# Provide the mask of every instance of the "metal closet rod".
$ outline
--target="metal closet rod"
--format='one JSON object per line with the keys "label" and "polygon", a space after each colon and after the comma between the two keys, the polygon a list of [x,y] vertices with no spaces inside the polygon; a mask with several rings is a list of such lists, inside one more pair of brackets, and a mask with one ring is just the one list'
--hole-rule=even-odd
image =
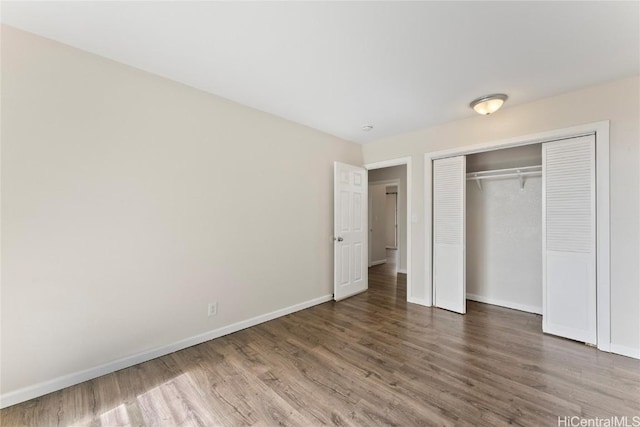
{"label": "metal closet rod", "polygon": [[501,177],[516,177],[522,175],[528,175],[541,174],[542,170],[542,165],[536,165],[534,166],[529,166],[495,170],[472,172],[466,174],[467,179],[473,180],[478,179],[485,179]]}
{"label": "metal closet rod", "polygon": [[534,166],[529,166],[513,168],[476,172],[466,173],[466,180],[475,180],[480,190],[482,191],[482,186],[480,181],[484,179],[505,178],[517,177],[520,182],[520,189],[524,190],[524,178],[528,176],[540,176],[542,173],[542,165],[538,165]]}

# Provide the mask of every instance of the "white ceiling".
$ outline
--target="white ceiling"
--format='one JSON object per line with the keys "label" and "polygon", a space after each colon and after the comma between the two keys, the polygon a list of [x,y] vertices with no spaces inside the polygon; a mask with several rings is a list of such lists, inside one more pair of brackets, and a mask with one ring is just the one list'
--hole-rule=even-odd
{"label": "white ceiling", "polygon": [[[511,97],[504,108],[604,81],[640,74],[640,2],[285,2],[2,2],[2,22],[263,110],[349,140],[367,142],[474,115],[468,104],[473,98],[493,92],[505,92]],[[360,129],[365,123],[375,126],[369,133]]]}

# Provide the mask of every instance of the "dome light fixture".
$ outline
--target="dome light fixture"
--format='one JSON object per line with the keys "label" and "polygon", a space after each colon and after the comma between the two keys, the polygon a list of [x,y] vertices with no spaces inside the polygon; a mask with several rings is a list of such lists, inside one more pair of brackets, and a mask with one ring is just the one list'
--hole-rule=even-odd
{"label": "dome light fixture", "polygon": [[362,125],[361,129],[366,132],[371,131],[373,128],[373,126],[369,124],[364,124],[366,125]]}
{"label": "dome light fixture", "polygon": [[484,115],[488,115],[493,113],[499,109],[509,97],[505,94],[493,94],[484,96],[483,96],[474,100],[470,103],[470,107],[474,109],[478,114]]}

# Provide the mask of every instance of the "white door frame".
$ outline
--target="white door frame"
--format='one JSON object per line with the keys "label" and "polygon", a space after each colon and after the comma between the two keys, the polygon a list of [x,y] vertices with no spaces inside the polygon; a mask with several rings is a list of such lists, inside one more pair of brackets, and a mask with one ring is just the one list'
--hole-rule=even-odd
{"label": "white door frame", "polygon": [[[391,194],[395,196],[394,198],[395,202],[394,221],[394,246],[392,247],[387,246],[388,240],[385,244],[386,249],[392,249],[399,250],[399,222],[398,218],[399,210],[399,196],[401,189],[401,181],[396,178],[396,183],[390,183],[386,184],[385,188],[385,192],[387,196]],[[388,193],[389,188],[393,188],[397,188],[395,193]],[[398,271],[405,274],[406,274],[406,270],[404,271]]]}
{"label": "white door frame", "polygon": [[412,157],[404,157],[366,164],[365,163],[364,169],[371,170],[397,166],[406,165],[406,214],[407,218],[406,245],[407,273],[407,301],[409,302],[416,303],[411,296],[412,294],[412,246],[411,242],[412,230],[412,223],[411,219],[412,211],[412,170],[411,166],[412,162]]}
{"label": "white door frame", "polygon": [[597,348],[606,352],[611,350],[610,327],[611,314],[610,305],[610,197],[609,134],[610,123],[608,120],[583,125],[506,139],[433,152],[425,153],[424,158],[424,174],[425,196],[424,201],[425,223],[425,294],[427,298],[427,305],[431,306],[433,302],[433,274],[432,191],[432,176],[433,160],[452,156],[465,155],[505,148],[541,143],[596,133],[596,223],[597,307]]}

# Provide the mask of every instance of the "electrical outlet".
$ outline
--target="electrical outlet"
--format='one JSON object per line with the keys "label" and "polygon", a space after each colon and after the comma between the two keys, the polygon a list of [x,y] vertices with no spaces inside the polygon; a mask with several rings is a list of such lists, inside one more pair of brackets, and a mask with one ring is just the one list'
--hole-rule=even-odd
{"label": "electrical outlet", "polygon": [[208,315],[209,317],[218,315],[217,314],[218,308],[218,302],[208,303]]}

